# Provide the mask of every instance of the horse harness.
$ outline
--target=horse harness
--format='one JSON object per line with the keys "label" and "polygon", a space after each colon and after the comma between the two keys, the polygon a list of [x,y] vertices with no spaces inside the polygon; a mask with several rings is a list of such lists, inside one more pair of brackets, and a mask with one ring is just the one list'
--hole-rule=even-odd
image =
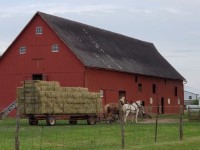
{"label": "horse harness", "polygon": [[[125,110],[128,111],[129,109],[131,113],[132,112],[135,111],[139,109],[139,105],[136,103],[131,104],[128,104],[129,107]],[[131,107],[132,105],[135,109],[136,110],[132,110]],[[133,104],[137,104],[135,105],[137,106],[133,105]]]}

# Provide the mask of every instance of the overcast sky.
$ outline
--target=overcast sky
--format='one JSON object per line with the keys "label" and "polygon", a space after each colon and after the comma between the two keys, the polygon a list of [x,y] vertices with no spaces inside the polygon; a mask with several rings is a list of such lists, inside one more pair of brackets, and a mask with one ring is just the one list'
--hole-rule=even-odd
{"label": "overcast sky", "polygon": [[188,91],[200,94],[200,15],[200,0],[122,0],[55,0],[10,0],[1,0],[0,11],[0,54],[2,54],[12,42],[36,12],[39,11],[62,17],[108,30],[142,40],[154,43],[160,53],[175,67],[177,71],[185,77],[187,81],[184,88]]}

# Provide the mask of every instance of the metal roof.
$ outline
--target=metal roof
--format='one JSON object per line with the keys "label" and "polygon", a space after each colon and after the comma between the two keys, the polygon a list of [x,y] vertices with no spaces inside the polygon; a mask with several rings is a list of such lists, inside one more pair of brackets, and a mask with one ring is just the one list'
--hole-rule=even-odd
{"label": "metal roof", "polygon": [[60,38],[71,50],[85,66],[90,67],[106,69],[129,73],[146,75],[151,76],[174,79],[185,80],[183,76],[176,71],[164,57],[160,54],[152,43],[147,42],[136,39],[119,34],[108,31],[77,22],[54,16],[40,12],[37,12],[47,23],[52,29]]}

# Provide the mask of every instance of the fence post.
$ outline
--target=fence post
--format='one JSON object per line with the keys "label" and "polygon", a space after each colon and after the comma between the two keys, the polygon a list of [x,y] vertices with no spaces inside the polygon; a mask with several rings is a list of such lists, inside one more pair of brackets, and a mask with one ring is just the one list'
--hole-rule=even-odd
{"label": "fence post", "polygon": [[124,142],[125,144],[124,140],[125,142],[124,135],[124,124],[123,119],[124,121],[122,111],[122,106],[119,100],[119,115],[120,119],[121,131],[121,148],[124,149]]}
{"label": "fence post", "polygon": [[156,118],[155,131],[155,144],[157,141],[157,132],[158,120],[158,114],[156,114]]}
{"label": "fence post", "polygon": [[180,141],[184,140],[183,139],[183,105],[180,105],[180,116],[179,129]]}
{"label": "fence post", "polygon": [[17,108],[16,123],[16,129],[15,142],[15,150],[19,150],[20,149],[19,146],[20,148],[19,143],[19,132],[20,120],[19,122],[20,119],[19,108],[17,105],[16,109]]}
{"label": "fence post", "polygon": [[186,108],[188,109],[188,118],[190,122],[190,107]]}

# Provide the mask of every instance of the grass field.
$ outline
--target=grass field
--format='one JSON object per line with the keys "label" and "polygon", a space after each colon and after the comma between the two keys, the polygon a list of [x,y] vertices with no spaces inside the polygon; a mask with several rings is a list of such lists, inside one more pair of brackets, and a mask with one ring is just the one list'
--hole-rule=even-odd
{"label": "grass field", "polygon": [[[78,149],[93,150],[114,150],[121,149],[121,135],[120,124],[117,122],[110,125],[103,122],[99,124],[93,125],[87,125],[85,121],[78,122],[78,125],[70,125],[64,121],[58,121],[56,126],[46,126],[46,122],[41,121],[38,126],[29,126],[26,119],[22,119],[20,122],[20,132],[19,137],[21,150],[63,150],[70,149],[74,150]],[[183,141],[179,140],[179,123],[158,123],[158,130],[157,141],[155,144],[155,123],[146,123],[132,124],[129,122],[125,126],[125,149],[129,150],[156,150],[160,149],[165,150],[171,150],[176,149],[185,150],[190,150],[188,149],[196,150],[200,149],[200,122],[191,122],[185,121],[183,124],[183,133],[184,131]],[[11,150],[15,149],[15,140],[16,124],[15,119],[7,119],[3,120],[0,120],[0,150]]]}

